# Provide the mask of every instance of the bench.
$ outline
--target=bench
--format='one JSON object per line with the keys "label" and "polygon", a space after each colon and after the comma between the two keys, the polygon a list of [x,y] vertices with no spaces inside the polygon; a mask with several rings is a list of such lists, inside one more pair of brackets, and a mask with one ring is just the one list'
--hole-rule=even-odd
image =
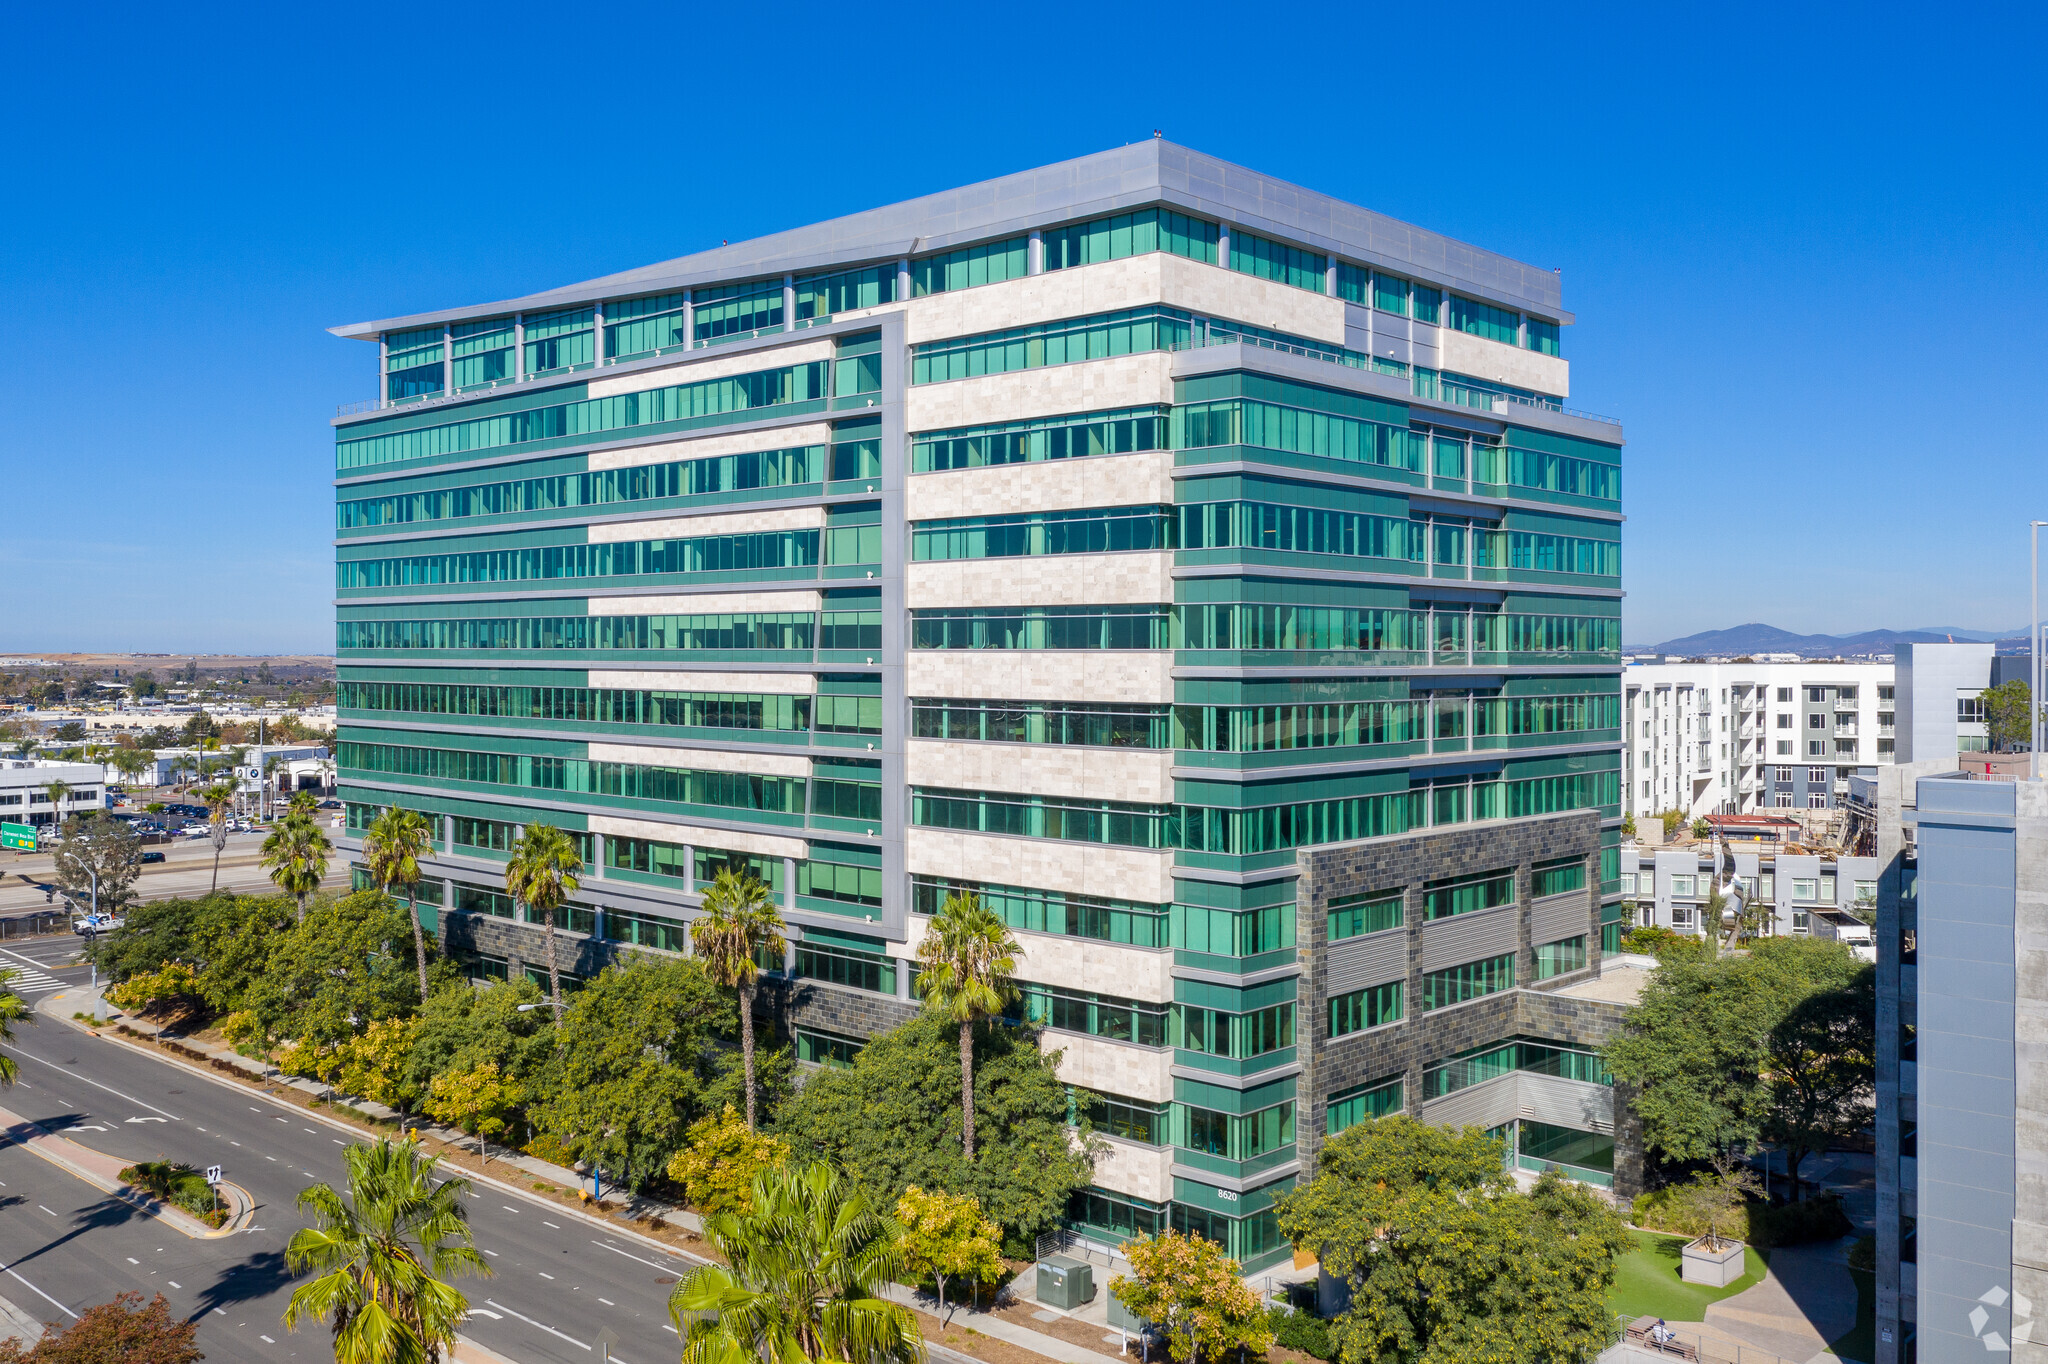
{"label": "bench", "polygon": [[1629,1343],[1643,1349],[1684,1361],[1696,1361],[1700,1358],[1698,1347],[1680,1340],[1674,1335],[1661,1343],[1653,1339],[1651,1333],[1652,1323],[1638,1323],[1630,1326],[1625,1333]]}

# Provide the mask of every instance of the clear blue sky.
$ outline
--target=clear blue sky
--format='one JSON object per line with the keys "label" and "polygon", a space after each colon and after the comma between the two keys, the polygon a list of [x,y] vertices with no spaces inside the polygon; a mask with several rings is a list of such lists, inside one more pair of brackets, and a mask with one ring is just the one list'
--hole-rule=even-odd
{"label": "clear blue sky", "polygon": [[2048,514],[2043,475],[2044,214],[2039,7],[1254,6],[633,7],[594,5],[17,7],[10,16],[9,210],[1,217],[0,650],[330,651],[333,404],[374,394],[373,349],[327,335],[327,325],[524,293],[1140,139],[1152,132],[1563,273],[1575,405],[1620,416],[1629,434],[1625,568],[1631,643],[1758,619],[1801,631],[2016,626],[2026,618],[2024,521]]}

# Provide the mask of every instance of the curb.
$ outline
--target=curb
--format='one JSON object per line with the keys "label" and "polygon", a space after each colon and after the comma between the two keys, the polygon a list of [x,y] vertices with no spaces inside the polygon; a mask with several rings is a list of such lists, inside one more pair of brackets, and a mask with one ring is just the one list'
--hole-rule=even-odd
{"label": "curb", "polygon": [[[30,1120],[0,1108],[0,1121],[7,1124],[9,1132],[3,1140],[20,1146],[54,1166],[146,1214],[157,1218],[191,1239],[220,1239],[234,1234],[241,1228],[231,1225],[217,1230],[169,1202],[144,1193],[130,1185],[95,1172],[73,1159],[58,1145],[76,1147],[74,1143]],[[43,1141],[25,1140],[12,1134],[23,1128]],[[113,1162],[122,1159],[78,1147]],[[243,1216],[253,1217],[253,1202],[248,1202]]]}
{"label": "curb", "polygon": [[[575,1218],[590,1227],[632,1240],[645,1247],[697,1266],[710,1261],[635,1230],[592,1215],[579,1208],[568,1206],[494,1177],[464,1169],[456,1176]],[[50,1015],[66,1025],[105,1041],[134,1048],[161,1062],[217,1084],[247,1093],[253,1090],[265,1098],[255,1084],[242,1083],[183,1058],[165,1053],[162,1049],[145,1049],[114,1032],[113,1028],[97,1029],[53,1011]],[[359,1139],[373,1140],[387,1134],[370,1132],[322,1111],[294,1107],[299,1115]]]}

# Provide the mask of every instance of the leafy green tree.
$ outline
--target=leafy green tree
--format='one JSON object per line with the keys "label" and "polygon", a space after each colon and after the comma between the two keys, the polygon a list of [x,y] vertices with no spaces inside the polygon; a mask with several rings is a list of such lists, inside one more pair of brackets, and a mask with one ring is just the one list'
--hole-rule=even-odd
{"label": "leafy green tree", "polygon": [[690,924],[690,944],[694,956],[703,961],[712,980],[723,987],[736,990],[744,1075],[746,1123],[751,1130],[757,1126],[753,1008],[759,968],[758,957],[764,952],[778,961],[786,949],[781,916],[769,898],[767,888],[750,872],[739,872],[728,866],[719,869],[712,886],[703,893],[701,915]]}
{"label": "leafy green tree", "polygon": [[16,1337],[0,1342],[0,1364],[196,1364],[206,1356],[196,1346],[197,1322],[176,1319],[160,1292],[145,1306],[139,1293],[123,1292],[109,1302],[86,1308],[74,1321],[43,1336],[34,1346],[24,1348]]}
{"label": "leafy green tree", "polygon": [[929,1011],[957,1025],[961,1089],[963,1154],[970,1163],[975,1156],[975,1115],[973,1065],[973,1034],[977,1023],[1000,1014],[1015,992],[1011,983],[1020,947],[1003,919],[971,894],[956,892],[948,895],[937,914],[928,921],[917,951],[921,969],[915,984]]}
{"label": "leafy green tree", "polygon": [[787,1142],[755,1132],[730,1104],[717,1116],[702,1117],[688,1128],[686,1145],[672,1156],[667,1167],[668,1177],[683,1187],[689,1204],[705,1215],[744,1212],[751,1208],[751,1189],[756,1173],[785,1164],[791,1152]]}
{"label": "leafy green tree", "polygon": [[380,891],[362,891],[342,899],[317,901],[304,922],[278,934],[259,971],[249,979],[238,1005],[256,1012],[267,1033],[322,1047],[347,1042],[370,1022],[415,1014],[420,1006],[404,909]]}
{"label": "leafy green tree", "polygon": [[121,911],[134,897],[134,884],[139,874],[140,836],[127,824],[100,810],[72,815],[66,822],[53,859],[55,881],[67,896],[79,904],[95,903],[102,912]]}
{"label": "leafy green tree", "polygon": [[1726,1173],[1736,1153],[1758,1141],[1771,1104],[1763,1043],[1774,1014],[1744,956],[1704,957],[1666,953],[1645,986],[1620,1035],[1602,1048],[1603,1065],[1629,1092],[1629,1103],[1642,1122],[1646,1145],[1673,1161],[1710,1160]]}
{"label": "leafy green tree", "polygon": [[297,915],[299,923],[304,923],[306,898],[317,891],[325,877],[332,844],[312,818],[293,812],[279,822],[262,844],[262,863],[280,890],[293,896],[298,908]]}
{"label": "leafy green tree", "polygon": [[1981,701],[1986,717],[1989,740],[1994,751],[2020,751],[2031,743],[2033,718],[2029,683],[2023,679],[2015,678],[1981,692]]}
{"label": "leafy green tree", "polygon": [[1834,1143],[1851,1139],[1868,1127],[1873,1117],[1876,1041],[1875,966],[1858,960],[1845,944],[1816,937],[1765,938],[1754,943],[1748,969],[1761,977],[1774,1006],[1774,1018],[1763,1043],[1770,1104],[1762,1135],[1785,1149],[1793,1202],[1800,1191],[1799,1171],[1807,1154],[1821,1155]]}
{"label": "leafy green tree", "polygon": [[565,1006],[561,991],[555,923],[556,912],[578,888],[583,865],[573,840],[561,830],[547,824],[528,824],[514,842],[504,872],[506,890],[516,903],[522,904],[530,911],[539,911],[543,918],[549,980],[549,1003],[559,1025]]}
{"label": "leafy green tree", "polygon": [[983,1216],[979,1201],[971,1196],[924,1190],[914,1185],[906,1189],[896,1204],[895,1215],[902,1229],[901,1243],[907,1271],[919,1279],[933,1279],[941,1304],[946,1301],[948,1280],[965,1277],[974,1287],[999,1280],[1004,1272],[1000,1228]]}
{"label": "leafy green tree", "polygon": [[750,1213],[707,1216],[704,1231],[725,1263],[704,1265],[683,1276],[670,1295],[669,1309],[683,1337],[682,1364],[738,1364],[742,1361],[844,1361],[848,1364],[923,1364],[926,1351],[911,1310],[881,1295],[905,1268],[894,1221],[877,1213],[859,1189],[824,1165],[765,1170],[756,1175]]}
{"label": "leafy green tree", "polygon": [[1069,1136],[1067,1090],[1057,1073],[1058,1055],[1040,1051],[1035,1031],[1009,1027],[982,1029],[974,1036],[976,1105],[983,1119],[977,1158],[969,1163],[957,1134],[961,1114],[956,1026],[927,1012],[870,1040],[850,1065],[814,1072],[777,1115],[776,1132],[789,1140],[799,1159],[824,1159],[840,1165],[876,1206],[892,1207],[910,1185],[978,1197],[983,1208],[1007,1233],[1026,1239],[1058,1225],[1072,1190],[1088,1185],[1099,1145],[1076,1146]]}
{"label": "leafy green tree", "polygon": [[387,895],[395,886],[404,888],[418,967],[420,1000],[430,996],[426,971],[427,955],[424,934],[417,907],[418,885],[422,875],[418,862],[433,851],[433,832],[428,818],[419,812],[392,804],[380,811],[365,834],[361,848],[372,882]]}
{"label": "leafy green tree", "polygon": [[1202,1353],[1219,1360],[1232,1350],[1264,1353],[1274,1342],[1268,1316],[1257,1292],[1240,1277],[1240,1265],[1211,1240],[1170,1230],[1156,1236],[1135,1238],[1122,1247],[1133,1272],[1111,1278],[1110,1289],[1126,1309],[1141,1320],[1159,1325],[1166,1339],[1170,1356],[1178,1364],[1189,1364]]}
{"label": "leafy green tree", "polygon": [[294,1291],[282,1319],[289,1330],[308,1318],[331,1323],[335,1364],[431,1364],[452,1348],[469,1301],[446,1280],[464,1274],[489,1276],[489,1266],[474,1246],[462,1198],[470,1186],[466,1179],[452,1177],[436,1184],[437,1159],[423,1155],[412,1142],[384,1140],[346,1147],[347,1196],[320,1182],[301,1192],[297,1203],[318,1221],[294,1233],[285,1253],[293,1274],[320,1274]]}
{"label": "leafy green tree", "polygon": [[555,1031],[559,1054],[551,1070],[550,1094],[530,1111],[535,1125],[582,1158],[609,1172],[615,1182],[638,1187],[665,1167],[671,1154],[683,1144],[687,1127],[710,1108],[718,1066],[714,1037],[730,1030],[730,1006],[694,959],[656,961],[643,958],[608,968],[575,994]]}
{"label": "leafy green tree", "polygon": [[1619,1214],[1597,1196],[1548,1170],[1528,1195],[1517,1192],[1502,1163],[1500,1144],[1479,1129],[1445,1130],[1399,1114],[1347,1128],[1323,1147],[1317,1178],[1277,1199],[1280,1230],[1296,1244],[1318,1252],[1324,1270],[1349,1284],[1352,1302],[1332,1325],[1344,1359],[1437,1364],[1585,1359],[1604,1347],[1612,1321],[1607,1302],[1616,1259],[1634,1245]]}
{"label": "leafy green tree", "polygon": [[199,799],[206,804],[206,822],[213,826],[213,884],[208,891],[209,894],[220,889],[220,852],[228,846],[228,815],[235,807],[235,783],[218,780],[199,792]]}
{"label": "leafy green tree", "polygon": [[539,1004],[544,996],[538,986],[523,977],[476,989],[457,979],[439,987],[419,1015],[420,1026],[408,1056],[409,1083],[423,1093],[435,1075],[495,1063],[501,1072],[518,1080],[532,1093],[540,1090],[542,1073],[553,1063],[553,1016],[548,1011],[518,1006]]}
{"label": "leafy green tree", "polygon": [[488,1164],[487,1141],[504,1133],[528,1096],[517,1080],[503,1074],[495,1062],[486,1062],[467,1070],[446,1072],[433,1077],[425,1109],[438,1120],[449,1122],[477,1136],[479,1159]]}
{"label": "leafy green tree", "polygon": [[62,808],[63,802],[69,799],[73,788],[68,783],[61,780],[53,780],[44,784],[42,789],[51,808],[51,818],[53,826],[61,824],[64,818]]}
{"label": "leafy green tree", "polygon": [[1874,1082],[1874,970],[1839,942],[1808,938],[1759,938],[1745,954],[1712,959],[1665,955],[1620,1034],[1602,1050],[1607,1070],[1634,1090],[1631,1105],[1644,1124],[1645,1142],[1671,1160],[1710,1160],[1724,1179],[1732,1173],[1736,1153],[1767,1139],[1784,1146],[1797,1193],[1797,1172],[1805,1157],[1861,1130],[1869,1121],[1868,1097]]}
{"label": "leafy green tree", "polygon": [[246,896],[218,895],[193,903],[197,912],[191,930],[191,957],[201,968],[200,987],[210,1007],[221,1013],[247,1008],[252,987],[269,971],[272,957],[294,932],[293,903],[282,896]]}

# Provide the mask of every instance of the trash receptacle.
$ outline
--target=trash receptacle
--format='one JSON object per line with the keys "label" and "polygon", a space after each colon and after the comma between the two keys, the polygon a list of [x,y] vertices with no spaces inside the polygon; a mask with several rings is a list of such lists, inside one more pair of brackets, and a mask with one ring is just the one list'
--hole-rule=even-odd
{"label": "trash receptacle", "polygon": [[1038,1263],[1036,1275],[1036,1297],[1042,1304],[1063,1310],[1075,1310],[1091,1300],[1094,1294],[1092,1267],[1088,1262],[1062,1255],[1051,1255]]}

